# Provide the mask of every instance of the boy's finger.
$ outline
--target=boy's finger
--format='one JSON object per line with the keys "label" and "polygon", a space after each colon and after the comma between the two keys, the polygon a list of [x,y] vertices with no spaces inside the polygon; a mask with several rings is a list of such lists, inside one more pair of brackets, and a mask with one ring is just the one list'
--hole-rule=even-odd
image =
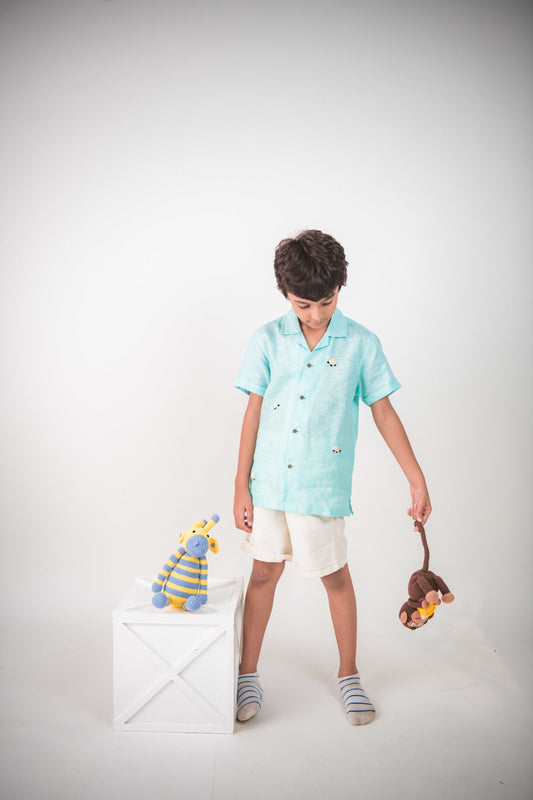
{"label": "boy's finger", "polygon": [[234,517],[235,527],[240,530],[244,530],[245,524],[244,510],[234,511]]}
{"label": "boy's finger", "polygon": [[253,506],[246,508],[246,522],[247,526],[251,529],[253,525]]}

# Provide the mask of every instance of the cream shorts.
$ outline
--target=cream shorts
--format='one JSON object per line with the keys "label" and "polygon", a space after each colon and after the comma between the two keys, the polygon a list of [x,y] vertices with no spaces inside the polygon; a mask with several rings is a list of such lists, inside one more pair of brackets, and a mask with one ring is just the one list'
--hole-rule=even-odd
{"label": "cream shorts", "polygon": [[258,560],[266,562],[280,562],[294,559],[302,575],[308,577],[321,577],[341,569],[347,562],[347,542],[345,534],[345,517],[335,517],[308,515],[254,507],[254,512],[252,532],[247,534],[242,546],[243,550]]}

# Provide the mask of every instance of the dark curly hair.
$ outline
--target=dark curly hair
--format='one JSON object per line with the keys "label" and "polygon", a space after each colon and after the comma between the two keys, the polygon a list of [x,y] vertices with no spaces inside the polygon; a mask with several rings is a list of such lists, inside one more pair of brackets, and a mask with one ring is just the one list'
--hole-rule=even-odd
{"label": "dark curly hair", "polygon": [[318,230],[305,230],[295,237],[282,240],[276,248],[274,262],[274,269],[278,287],[285,297],[290,293],[307,300],[316,302],[332,295],[336,289],[347,284],[347,263],[343,247],[331,236]]}

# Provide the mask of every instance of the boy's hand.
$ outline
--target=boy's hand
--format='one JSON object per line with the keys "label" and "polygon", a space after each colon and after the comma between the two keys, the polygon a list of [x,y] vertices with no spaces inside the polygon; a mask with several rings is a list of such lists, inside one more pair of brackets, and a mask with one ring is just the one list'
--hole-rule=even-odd
{"label": "boy's hand", "polygon": [[243,489],[235,491],[234,507],[233,511],[235,524],[238,529],[248,533],[252,532],[253,520],[253,506],[251,494],[248,489]]}
{"label": "boy's hand", "polygon": [[425,484],[414,486],[412,485],[410,490],[412,505],[407,511],[414,521],[420,521],[424,526],[430,514],[432,509],[427,488]]}

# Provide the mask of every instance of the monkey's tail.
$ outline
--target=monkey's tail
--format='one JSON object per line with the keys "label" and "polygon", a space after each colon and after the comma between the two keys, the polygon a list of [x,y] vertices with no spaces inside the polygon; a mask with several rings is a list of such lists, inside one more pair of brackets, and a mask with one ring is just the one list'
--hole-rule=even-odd
{"label": "monkey's tail", "polygon": [[421,522],[415,521],[414,525],[415,529],[419,529],[424,550],[424,560],[422,569],[427,572],[429,568],[429,549],[424,528]]}

